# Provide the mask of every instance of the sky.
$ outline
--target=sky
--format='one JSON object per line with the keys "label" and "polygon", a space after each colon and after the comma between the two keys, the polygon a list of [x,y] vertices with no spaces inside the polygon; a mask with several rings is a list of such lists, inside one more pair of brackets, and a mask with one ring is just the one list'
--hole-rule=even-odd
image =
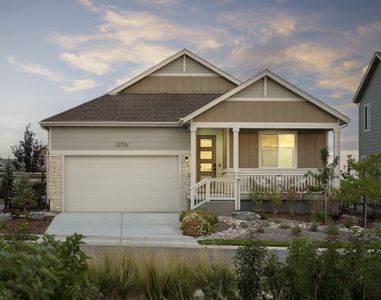
{"label": "sky", "polygon": [[40,141],[47,143],[47,132],[40,128],[38,121],[106,93],[112,89],[180,50],[186,48],[243,81],[268,68],[308,93],[352,118],[349,126],[342,130],[341,147],[343,157],[350,153],[357,156],[358,144],[358,123],[357,106],[352,103],[353,96],[374,52],[381,51],[381,1],[355,1],[265,0],[261,1],[215,0],[204,1],[158,0],[103,1],[95,0],[23,0],[0,0],[0,87],[1,91],[0,144],[0,157],[8,157],[11,153],[11,146],[17,144],[22,137],[26,125],[30,123]]}

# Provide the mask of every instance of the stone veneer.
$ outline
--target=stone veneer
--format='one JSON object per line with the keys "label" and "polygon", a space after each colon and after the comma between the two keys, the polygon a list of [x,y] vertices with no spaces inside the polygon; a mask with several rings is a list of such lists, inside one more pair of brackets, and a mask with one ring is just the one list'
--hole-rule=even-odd
{"label": "stone veneer", "polygon": [[[181,177],[181,208],[182,210],[189,209],[189,202],[187,198],[188,193],[189,195],[190,189],[190,168],[189,170],[190,164],[190,156],[188,155],[182,155],[180,156],[181,162],[181,167],[182,165],[181,172],[182,172]],[[188,157],[188,162],[184,162],[186,157]]]}
{"label": "stone veneer", "polygon": [[62,155],[48,155],[47,158],[47,189],[48,199],[50,202],[50,210],[59,212],[62,211]]}

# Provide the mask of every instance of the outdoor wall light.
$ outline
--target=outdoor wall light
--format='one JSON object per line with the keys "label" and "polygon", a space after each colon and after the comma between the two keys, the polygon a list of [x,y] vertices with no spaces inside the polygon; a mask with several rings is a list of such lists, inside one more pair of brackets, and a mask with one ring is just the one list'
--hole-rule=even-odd
{"label": "outdoor wall light", "polygon": [[188,163],[189,159],[189,157],[187,156],[185,156],[185,163]]}

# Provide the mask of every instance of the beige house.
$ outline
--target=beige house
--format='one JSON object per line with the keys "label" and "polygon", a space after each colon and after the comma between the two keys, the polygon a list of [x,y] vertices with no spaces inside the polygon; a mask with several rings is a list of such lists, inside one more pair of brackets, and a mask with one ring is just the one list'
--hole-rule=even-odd
{"label": "beige house", "polygon": [[340,128],[349,122],[349,118],[267,70],[244,82],[240,81],[189,51],[184,49],[105,95],[39,122],[48,132],[49,139],[48,172],[48,197],[53,211],[178,211],[188,208],[195,208],[211,202],[231,205],[232,209],[240,210],[244,200],[253,189],[278,189],[303,191],[310,185],[316,184],[313,179],[303,176],[309,170],[314,170],[320,166],[319,150],[328,144],[328,132],[333,132],[334,155],[340,156]]}

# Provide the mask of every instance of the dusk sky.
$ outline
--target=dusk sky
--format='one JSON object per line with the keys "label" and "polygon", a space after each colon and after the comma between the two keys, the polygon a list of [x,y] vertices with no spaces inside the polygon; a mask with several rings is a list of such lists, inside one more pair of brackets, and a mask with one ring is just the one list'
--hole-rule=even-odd
{"label": "dusk sky", "polygon": [[342,131],[342,155],[358,152],[358,125],[357,106],[352,103],[353,95],[374,52],[381,51],[381,1],[302,1],[280,0],[252,1],[224,0],[196,1],[164,0],[109,1],[73,0],[36,0],[32,1],[0,0],[0,73],[1,101],[0,136],[0,157],[6,157],[11,154],[11,146],[17,144],[23,134],[26,125],[30,123],[41,142],[47,143],[47,133],[37,124],[40,120],[101,95],[178,51],[187,48],[241,80],[245,80],[265,69],[269,69],[315,97],[332,106],[352,119],[350,125]]}

